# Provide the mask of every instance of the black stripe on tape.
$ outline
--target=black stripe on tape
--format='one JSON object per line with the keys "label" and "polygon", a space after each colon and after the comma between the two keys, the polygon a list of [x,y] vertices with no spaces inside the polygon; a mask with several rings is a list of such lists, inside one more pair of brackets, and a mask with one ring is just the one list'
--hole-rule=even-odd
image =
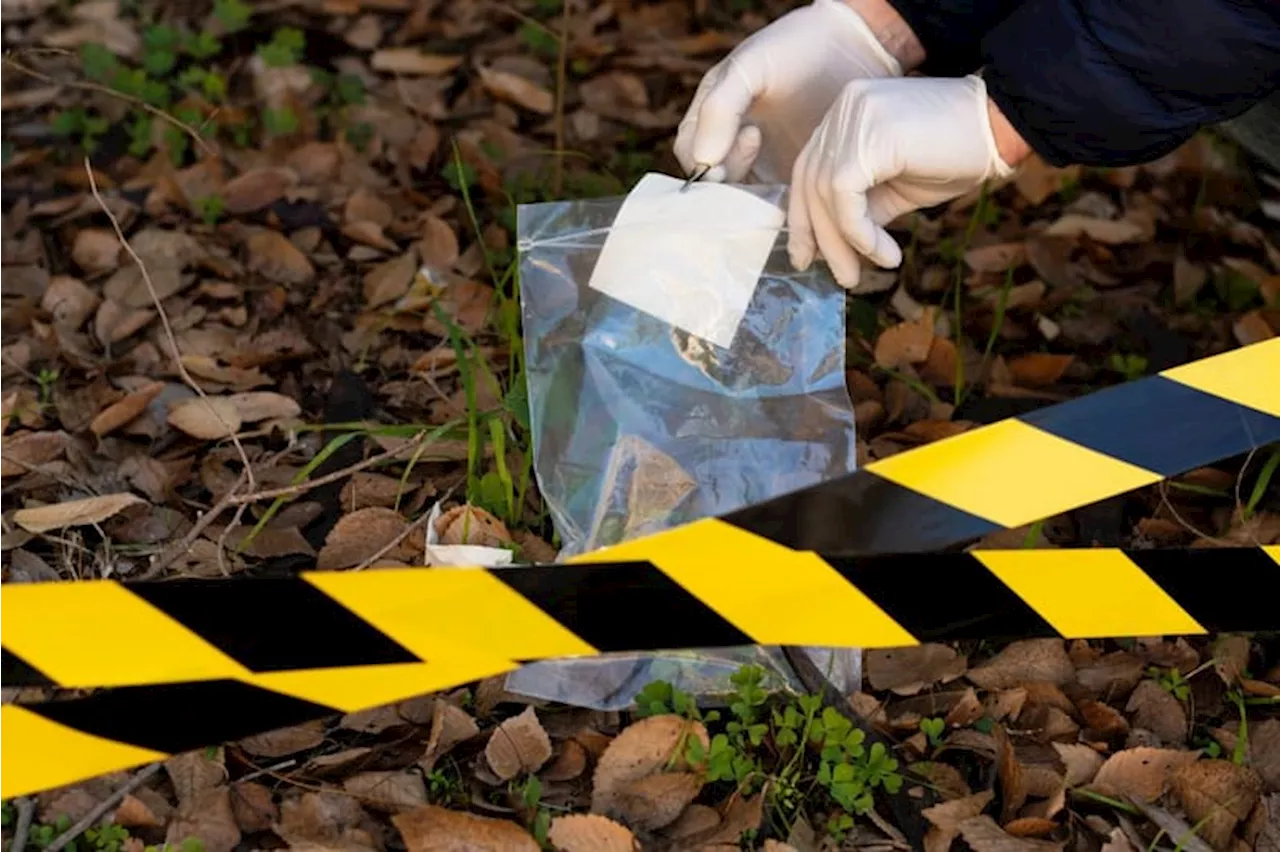
{"label": "black stripe on tape", "polygon": [[887,555],[865,560],[829,558],[828,562],[907,631],[922,642],[991,637],[1058,635],[1049,624],[984,566],[968,553]]}
{"label": "black stripe on tape", "polygon": [[55,682],[41,671],[7,648],[0,648],[0,681],[5,687],[16,686],[57,686]]}
{"label": "black stripe on tape", "polygon": [[1168,477],[1235,455],[1247,449],[1280,440],[1280,419],[1159,376],[1154,377],[1097,391],[1079,399],[1032,412],[1017,419],[1064,439]]}
{"label": "black stripe on tape", "polygon": [[82,732],[144,748],[174,754],[216,743],[231,742],[251,735],[338,714],[335,709],[231,680],[114,688],[82,698],[38,704],[28,708],[46,718]]}
{"label": "black stripe on tape", "polygon": [[416,656],[313,586],[296,578],[215,582],[195,580],[130,584],[129,590],[161,610],[252,671],[261,672],[301,669],[420,662]]}
{"label": "black stripe on tape", "polygon": [[852,556],[882,553],[912,553],[938,550],[1002,529],[997,525],[866,471],[861,471],[728,513],[721,520],[795,550]]}
{"label": "black stripe on tape", "polygon": [[[590,645],[602,652],[655,650],[750,645],[754,641],[650,563],[576,564],[490,569],[494,575]],[[726,566],[726,582],[732,582],[732,566]]]}
{"label": "black stripe on tape", "polygon": [[1260,548],[1130,550],[1125,553],[1208,631],[1280,631],[1280,565]]}

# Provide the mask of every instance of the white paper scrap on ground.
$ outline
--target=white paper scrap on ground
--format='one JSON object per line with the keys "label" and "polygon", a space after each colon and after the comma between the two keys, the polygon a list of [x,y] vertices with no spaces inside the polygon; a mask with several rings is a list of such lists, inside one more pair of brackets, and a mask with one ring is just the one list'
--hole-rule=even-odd
{"label": "white paper scrap on ground", "polygon": [[589,287],[717,346],[729,348],[749,305],[786,215],[780,207],[736,187],[699,181],[680,192],[685,180],[651,172],[641,179],[625,199],[611,227],[591,277]]}

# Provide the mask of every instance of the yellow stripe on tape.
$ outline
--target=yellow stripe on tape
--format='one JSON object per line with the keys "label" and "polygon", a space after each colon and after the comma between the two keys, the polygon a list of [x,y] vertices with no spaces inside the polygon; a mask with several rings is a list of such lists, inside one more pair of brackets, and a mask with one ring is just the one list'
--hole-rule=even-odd
{"label": "yellow stripe on tape", "polygon": [[1015,550],[976,550],[970,552],[1065,638],[1096,638],[1127,635],[1202,634],[1205,629],[1120,550],[1021,551]]}
{"label": "yellow stripe on tape", "polygon": [[0,798],[8,799],[76,782],[88,778],[167,758],[168,754],[121,743],[84,733],[49,720],[25,708],[14,705],[2,705],[0,709],[0,728],[3,732],[3,770],[0,774]]}
{"label": "yellow stripe on tape", "polygon": [[1016,420],[1005,420],[872,463],[865,469],[879,476],[987,520],[1011,528],[1029,523],[1161,480],[1161,475],[1083,447]]}
{"label": "yellow stripe on tape", "polygon": [[5,584],[0,600],[0,639],[5,647],[63,686],[109,686],[237,677],[247,673],[246,669],[175,620],[111,580],[64,583]]}
{"label": "yellow stripe on tape", "polygon": [[649,561],[760,644],[803,644],[848,647],[892,647],[918,644],[916,639],[816,554],[797,552],[714,518],[688,524],[652,537],[627,542],[575,558],[573,562]]}
{"label": "yellow stripe on tape", "polygon": [[303,578],[425,661],[439,658],[442,648],[453,648],[464,635],[473,654],[500,660],[534,659],[595,654],[596,650],[490,573],[472,568],[436,568],[428,569],[391,569],[354,573],[319,572],[305,574]]}
{"label": "yellow stripe on tape", "polygon": [[1201,391],[1280,417],[1280,337],[1267,340],[1164,371],[1160,375]]}

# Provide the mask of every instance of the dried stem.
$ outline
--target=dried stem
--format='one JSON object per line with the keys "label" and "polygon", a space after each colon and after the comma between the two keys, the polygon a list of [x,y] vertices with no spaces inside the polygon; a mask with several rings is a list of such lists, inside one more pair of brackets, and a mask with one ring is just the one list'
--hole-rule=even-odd
{"label": "dried stem", "polygon": [[93,809],[61,835],[55,839],[45,848],[45,852],[58,852],[95,824],[105,813],[113,808],[127,795],[159,771],[164,763],[156,762],[139,771],[134,777],[111,795],[97,805]]}
{"label": "dried stem", "polygon": [[10,852],[24,852],[33,818],[35,807],[35,801],[29,797],[23,797],[16,800],[17,814],[13,838],[10,848]]}

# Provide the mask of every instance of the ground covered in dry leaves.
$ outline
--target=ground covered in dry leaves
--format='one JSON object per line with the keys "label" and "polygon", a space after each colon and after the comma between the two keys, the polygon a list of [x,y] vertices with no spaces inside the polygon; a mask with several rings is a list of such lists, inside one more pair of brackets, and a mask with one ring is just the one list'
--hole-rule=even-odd
{"label": "ground covered in dry leaves", "polygon": [[[515,203],[623,193],[647,169],[675,173],[669,138],[701,73],[743,35],[782,11],[775,3],[360,0],[182,2],[5,0],[3,95],[3,581],[287,575],[304,568],[342,570],[427,562],[428,510],[444,500],[439,540],[508,546],[523,560],[554,559],[553,534],[531,478],[512,236]],[[22,832],[26,849],[63,849],[73,822],[93,818],[72,842],[82,852],[130,849],[535,850],[906,848],[911,837],[932,851],[1280,849],[1280,644],[1267,635],[1125,642],[1001,641],[867,653],[863,689],[844,702],[765,694],[751,669],[726,684],[726,706],[700,708],[662,683],[650,686],[635,713],[602,713],[520,702],[494,682],[181,756],[162,765],[4,804],[5,842]],[[870,274],[849,303],[849,378],[863,462],[1280,332],[1280,258],[1274,226],[1278,181],[1209,133],[1156,164],[1124,170],[1058,170],[1033,162],[1008,182],[894,226],[907,249],[902,270]],[[1273,447],[984,542],[988,546],[1272,544],[1280,540],[1279,451]]]}

